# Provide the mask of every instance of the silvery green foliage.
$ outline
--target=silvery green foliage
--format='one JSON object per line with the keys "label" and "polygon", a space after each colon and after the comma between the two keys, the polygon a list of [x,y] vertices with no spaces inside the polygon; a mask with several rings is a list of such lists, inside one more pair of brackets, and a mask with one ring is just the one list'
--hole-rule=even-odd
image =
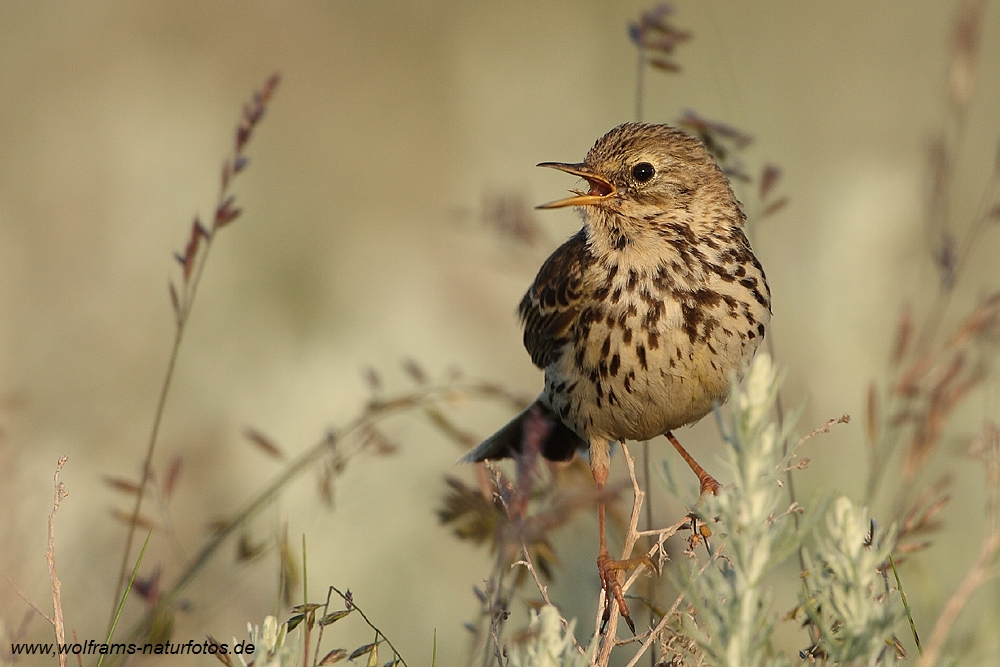
{"label": "silvery green foliage", "polygon": [[807,557],[809,573],[808,582],[813,597],[801,602],[821,634],[819,645],[832,663],[866,665],[893,664],[897,657],[893,642],[893,630],[901,620],[903,615],[898,596],[889,588],[885,574],[879,570],[886,564],[894,542],[894,528],[882,537],[875,535],[874,544],[869,544],[871,527],[865,508],[857,508],[847,497],[839,497],[826,515],[825,530],[817,530],[815,552]]}
{"label": "silvery green foliage", "polygon": [[720,420],[732,482],[716,496],[706,496],[700,514],[713,530],[712,549],[724,544],[720,557],[703,569],[703,563],[691,561],[684,586],[694,614],[685,616],[685,630],[698,644],[708,665],[737,667],[786,665],[791,662],[771,645],[771,635],[778,614],[770,609],[771,595],[764,577],[804,544],[805,537],[815,532],[816,544],[805,549],[809,575],[801,591],[801,604],[822,635],[815,655],[827,655],[826,664],[876,665],[893,662],[892,630],[900,619],[898,596],[889,593],[879,568],[886,562],[894,540],[892,530],[876,545],[866,546],[869,526],[865,511],[856,509],[844,496],[832,503],[818,499],[796,526],[782,482],[791,457],[781,452],[785,437],[771,417],[780,381],[768,354],[757,354],[742,389],[735,390],[727,408],[728,418]]}
{"label": "silvery green foliage", "polygon": [[526,643],[511,650],[510,667],[584,667],[590,664],[596,641],[585,654],[581,654],[573,642],[573,628],[576,621],[571,621],[565,632],[562,627],[560,614],[553,605],[545,605],[537,613],[532,611],[528,628],[531,639]]}
{"label": "silvery green foliage", "polygon": [[706,495],[702,516],[712,518],[709,524],[717,534],[713,539],[715,546],[725,542],[724,555],[701,572],[701,564],[691,561],[687,583],[688,600],[695,608],[695,616],[686,623],[686,630],[699,645],[712,665],[745,666],[788,664],[781,656],[775,656],[769,641],[776,616],[770,609],[770,594],[763,584],[763,577],[794,550],[798,544],[792,517],[783,514],[788,507],[787,497],[779,482],[786,465],[780,447],[784,435],[769,417],[780,383],[769,356],[759,352],[748,372],[744,388],[735,392],[729,404],[730,419],[721,426],[726,446],[726,461],[731,472],[732,486],[723,490],[716,496]]}

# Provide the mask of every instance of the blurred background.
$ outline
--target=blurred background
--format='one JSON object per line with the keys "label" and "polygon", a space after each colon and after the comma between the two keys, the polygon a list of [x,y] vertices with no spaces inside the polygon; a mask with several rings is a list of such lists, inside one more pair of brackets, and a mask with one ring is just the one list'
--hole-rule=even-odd
{"label": "blurred background", "polygon": [[[104,636],[127,528],[112,513],[133,501],[107,484],[106,476],[137,480],[175,331],[167,284],[181,275],[172,253],[183,249],[194,214],[210,218],[241,106],[274,70],[283,80],[247,151],[251,164],[232,186],[244,214],[216,238],[182,347],[153,464],[161,472],[179,455],[184,465],[167,514],[151,500],[144,511],[171,530],[155,532],[142,572],[161,568],[166,583],[205,541],[208,521],[231,513],[284,469],[241,434],[252,425],[293,457],[357,415],[371,396],[365,369],[376,369],[387,397],[414,388],[402,362],[413,359],[434,382],[459,371],[531,397],[542,384],[522,345],[515,307],[545,256],[580,226],[573,210],[535,213],[529,206],[560,197],[572,184],[564,174],[533,167],[540,161],[579,161],[599,135],[635,116],[637,53],[627,27],[652,6],[644,2],[119,2],[10,2],[0,5],[0,571],[0,615],[8,637],[42,640],[52,635],[42,618],[23,624],[27,607],[16,592],[49,608],[45,544],[55,460],[69,456],[62,478],[70,494],[58,512],[56,548],[67,624],[83,639]],[[673,54],[681,73],[646,70],[643,120],[672,123],[689,111],[740,128],[755,140],[738,158],[755,179],[766,162],[782,168],[776,192],[790,203],[763,220],[754,187],[740,190],[774,297],[771,342],[786,376],[784,402],[802,408],[801,433],[847,412],[854,420],[805,445],[811,466],[799,475],[801,498],[823,488],[849,494],[887,524],[904,509],[893,503],[899,461],[885,482],[890,490],[865,500],[868,463],[865,417],[869,382],[888,386],[897,326],[907,304],[917,322],[930,310],[941,279],[939,238],[926,222],[932,140],[945,135],[953,151],[948,206],[959,236],[991,198],[1000,106],[1000,13],[989,5],[978,16],[974,67],[955,73],[957,3],[677,1],[670,21],[693,36]],[[479,606],[471,590],[489,576],[493,555],[457,538],[436,520],[448,473],[473,481],[473,471],[453,464],[462,451],[417,413],[387,422],[385,432],[399,446],[394,456],[356,458],[337,480],[332,510],[319,502],[314,472],[307,472],[252,524],[257,537],[274,537],[285,520],[292,544],[307,536],[311,598],[323,598],[329,583],[347,589],[412,664],[429,664],[435,629],[439,664],[462,663]],[[930,469],[912,483],[929,485],[946,472],[952,481],[932,547],[907,561],[901,571],[919,628],[925,634],[975,558],[987,526],[983,467],[967,449],[997,405],[996,377],[988,372],[947,421]],[[245,636],[245,625],[276,611],[277,551],[237,565],[231,549],[221,551],[185,594],[174,639]],[[563,565],[550,592],[585,632],[594,626],[596,518],[586,511],[555,537]],[[944,337],[998,284],[997,229],[983,228],[939,330]],[[484,438],[512,416],[509,407],[469,400],[451,413],[469,432]],[[999,622],[996,582],[979,592],[958,624],[958,636],[972,637]],[[721,445],[713,419],[679,435],[710,470]],[[524,214],[543,233],[529,242],[496,229],[498,201]],[[654,477],[654,504],[665,525],[686,511]],[[370,642],[370,632],[355,625],[331,645]],[[955,76],[974,75],[956,112]],[[662,439],[650,448],[655,460],[673,455]],[[131,600],[125,618],[137,619],[143,602]]]}

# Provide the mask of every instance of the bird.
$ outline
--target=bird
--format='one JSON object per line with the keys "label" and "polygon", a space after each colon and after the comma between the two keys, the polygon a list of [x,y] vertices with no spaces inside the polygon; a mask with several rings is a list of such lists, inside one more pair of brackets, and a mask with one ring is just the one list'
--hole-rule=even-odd
{"label": "bird", "polygon": [[746,216],[727,178],[702,141],[670,125],[625,122],[598,139],[581,163],[543,162],[537,166],[556,169],[584,180],[588,189],[571,190],[572,196],[538,206],[539,210],[576,207],[581,214],[583,227],[548,257],[518,307],[524,343],[533,363],[544,371],[544,389],[524,411],[462,458],[469,463],[518,455],[525,439],[525,426],[540,418],[546,425],[539,453],[553,461],[571,460],[578,451],[586,453],[598,491],[599,547],[598,570],[606,601],[602,627],[607,627],[613,597],[633,633],[635,629],[616,573],[635,565],[633,561],[611,559],[607,546],[603,489],[609,474],[611,443],[665,436],[698,477],[701,493],[719,493],[719,484],[682,446],[672,431],[696,422],[727,399],[733,378],[739,381],[765,335],[771,316],[771,296],[764,272],[743,230]]}

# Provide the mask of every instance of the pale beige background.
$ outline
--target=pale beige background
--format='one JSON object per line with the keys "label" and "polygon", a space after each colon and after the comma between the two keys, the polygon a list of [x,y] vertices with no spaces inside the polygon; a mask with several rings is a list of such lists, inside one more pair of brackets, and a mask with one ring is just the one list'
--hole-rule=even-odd
{"label": "pale beige background", "polygon": [[[192,215],[208,216],[240,105],[273,69],[283,73],[282,85],[249,150],[252,165],[235,187],[244,215],[213,248],[168,405],[157,463],[182,452],[187,467],[173,508],[182,545],[157,542],[154,557],[169,575],[203,538],[205,519],[234,509],[279,469],[243,441],[239,430],[252,423],[294,453],[356,413],[366,397],[360,369],[370,364],[383,371],[390,391],[408,387],[398,361],[412,356],[438,377],[453,365],[530,394],[541,381],[521,346],[514,308],[549,247],[519,252],[482,230],[476,221],[483,193],[513,190],[534,204],[560,196],[573,183],[532,165],[543,160],[579,161],[597,136],[633,115],[635,52],[625,28],[647,5],[641,2],[171,2],[3,2],[0,9],[0,392],[5,397],[0,418],[0,567],[26,596],[47,604],[44,539],[54,461],[69,455],[63,478],[71,492],[58,517],[58,544],[67,621],[85,639],[103,634],[124,531],[107,513],[123,499],[101,483],[103,475],[136,476],[173,334],[166,282],[179,273],[170,252],[182,248]],[[856,421],[811,445],[803,484],[859,494],[864,484],[863,405],[867,380],[885,375],[896,316],[907,298],[919,311],[933,282],[920,221],[926,144],[945,115],[944,84],[952,3],[739,1],[679,2],[675,22],[696,35],[678,54],[684,73],[647,76],[646,120],[671,121],[689,108],[745,129],[758,140],[744,159],[754,167],[769,159],[786,170],[780,189],[792,204],[753,233],[774,294],[773,341],[787,374],[787,401],[807,404],[802,430],[847,412]],[[255,525],[264,535],[286,517],[293,537],[308,534],[314,598],[330,583],[349,588],[413,664],[429,664],[433,629],[438,630],[438,665],[457,664],[467,648],[463,624],[477,611],[471,589],[488,574],[490,556],[452,538],[434,519],[444,473],[453,473],[458,450],[417,418],[397,420],[390,429],[402,446],[396,458],[354,461],[338,486],[336,511],[320,510],[309,474]],[[903,570],[924,633],[974,555],[982,526],[981,472],[958,443],[941,458],[961,476],[939,546]],[[229,637],[274,609],[275,558],[235,567],[227,550],[190,592],[192,610],[181,618],[177,638]],[[980,79],[963,148],[961,199],[978,202],[998,138],[1000,16],[992,6],[986,11]],[[554,590],[588,628],[593,618],[595,527],[589,516],[559,537],[567,567]],[[996,232],[989,232],[968,295],[982,295],[997,284]],[[540,219],[554,241],[563,239],[579,224],[571,211],[559,211]],[[707,462],[719,446],[713,423],[684,435]],[[0,615],[16,625],[25,608],[6,579],[0,580]],[[976,397],[955,435],[971,434],[992,405]],[[507,414],[478,408],[465,422],[483,436]],[[996,618],[996,606],[982,618],[963,618],[965,629]],[[357,631],[333,642],[358,645],[369,637]],[[48,636],[38,621],[31,636]]]}

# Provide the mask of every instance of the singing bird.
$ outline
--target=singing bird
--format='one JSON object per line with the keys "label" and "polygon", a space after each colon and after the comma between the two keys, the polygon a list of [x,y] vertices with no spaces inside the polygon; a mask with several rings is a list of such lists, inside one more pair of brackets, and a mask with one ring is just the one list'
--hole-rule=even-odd
{"label": "singing bird", "polygon": [[[745,215],[726,177],[701,141],[668,125],[623,123],[599,139],[581,163],[540,163],[586,180],[588,189],[537,208],[578,207],[584,226],[545,261],[519,306],[525,346],[534,364],[545,371],[544,389],[531,406],[462,458],[471,462],[517,455],[522,445],[526,420],[534,413],[550,423],[540,453],[550,460],[569,460],[579,450],[588,451],[593,476],[600,492],[608,476],[612,441],[648,440],[664,434],[700,479],[701,492],[717,493],[720,485],[684,449],[671,431],[697,421],[727,399],[732,378],[740,379],[761,342],[770,318],[770,293],[763,270],[743,231]],[[611,558],[606,545],[604,496],[599,494],[599,575],[606,594],[605,623],[609,617],[612,595],[633,632],[634,627],[615,572],[631,565]]]}

